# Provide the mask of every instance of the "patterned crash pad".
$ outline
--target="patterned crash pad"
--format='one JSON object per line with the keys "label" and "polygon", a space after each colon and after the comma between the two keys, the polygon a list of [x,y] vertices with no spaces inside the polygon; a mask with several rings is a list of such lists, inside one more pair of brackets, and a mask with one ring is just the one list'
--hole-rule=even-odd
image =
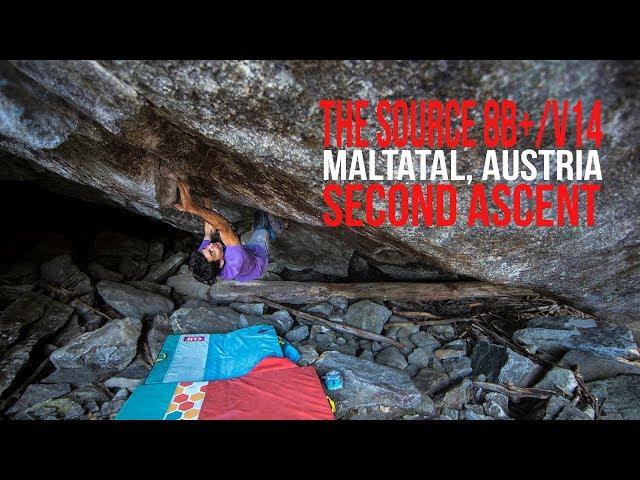
{"label": "patterned crash pad", "polygon": [[115,420],[266,419],[334,419],[333,415],[314,367],[299,367],[294,363],[301,356],[292,346],[278,337],[273,326],[257,325],[225,334],[193,334],[168,336],[158,357],[144,384],[136,388],[118,414]]}
{"label": "patterned crash pad", "polygon": [[271,357],[265,359],[248,374],[238,378],[207,382],[184,382],[148,384],[142,385],[136,389],[117,415],[116,420],[240,420],[244,419],[259,420],[333,420],[334,416],[317,374],[313,367],[300,367],[286,358]]}

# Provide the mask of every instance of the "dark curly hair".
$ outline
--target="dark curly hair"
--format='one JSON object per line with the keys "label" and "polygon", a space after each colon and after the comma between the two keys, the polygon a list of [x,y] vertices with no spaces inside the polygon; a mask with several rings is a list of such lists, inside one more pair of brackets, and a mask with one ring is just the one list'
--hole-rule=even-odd
{"label": "dark curly hair", "polygon": [[220,270],[220,261],[208,262],[207,260],[200,250],[195,250],[190,256],[188,266],[193,276],[197,281],[211,285],[215,282],[217,276]]}

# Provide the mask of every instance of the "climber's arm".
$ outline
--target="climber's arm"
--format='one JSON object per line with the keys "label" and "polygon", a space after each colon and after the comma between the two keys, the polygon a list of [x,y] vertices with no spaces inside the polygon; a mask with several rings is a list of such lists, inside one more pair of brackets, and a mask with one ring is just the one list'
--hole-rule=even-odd
{"label": "climber's arm", "polygon": [[194,205],[193,209],[187,210],[188,212],[196,215],[210,224],[213,228],[218,230],[222,240],[226,246],[239,245],[241,244],[240,240],[233,230],[228,221],[218,213],[212,210]]}
{"label": "climber's arm", "polygon": [[229,246],[241,244],[240,240],[233,230],[228,221],[220,214],[208,208],[200,207],[194,203],[190,193],[188,185],[182,180],[177,181],[180,197],[180,202],[173,205],[178,210],[194,214],[209,224],[220,232],[220,236],[225,245]]}
{"label": "climber's arm", "polygon": [[[204,238],[210,241],[211,241],[213,236],[215,232],[215,228],[209,223],[206,221],[204,221],[204,230],[205,236]],[[208,209],[212,211],[212,204],[211,199],[207,197],[208,198],[203,198],[203,206]]]}

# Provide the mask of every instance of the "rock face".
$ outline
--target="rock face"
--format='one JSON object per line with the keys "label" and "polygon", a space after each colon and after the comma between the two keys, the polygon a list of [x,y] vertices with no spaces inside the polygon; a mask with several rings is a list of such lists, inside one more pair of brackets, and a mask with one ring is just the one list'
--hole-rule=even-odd
{"label": "rock face", "polygon": [[0,350],[4,351],[8,347],[18,340],[21,330],[27,326],[37,321],[42,315],[46,306],[51,300],[49,297],[35,292],[26,292],[15,300],[11,305],[0,314]]}
{"label": "rock face", "polygon": [[180,271],[177,275],[172,276],[167,279],[166,284],[179,294],[206,301],[208,298],[209,285],[197,281],[189,271],[187,266],[183,265]]}
{"label": "rock face", "polygon": [[567,369],[557,367],[553,367],[535,386],[535,388],[554,391],[565,394],[567,396],[571,396],[578,385],[573,372]]}
{"label": "rock face", "polygon": [[608,357],[620,357],[632,360],[640,359],[640,352],[634,340],[632,332],[627,328],[605,322],[599,322],[589,319],[574,317],[541,317],[528,320],[526,328],[514,332],[513,338],[524,345],[535,345],[540,351],[554,355],[563,353],[569,350],[575,350],[589,352]]}
{"label": "rock face", "polygon": [[369,300],[362,300],[351,305],[347,311],[344,322],[349,325],[371,332],[378,334],[382,332],[384,325],[390,317],[392,312],[385,307]]}
{"label": "rock face", "polygon": [[515,385],[524,387],[529,386],[538,374],[542,371],[541,367],[525,357],[505,347],[481,341],[475,347],[471,356],[472,367],[475,374],[481,373],[485,375],[488,381],[496,383],[505,383],[509,382]]}
{"label": "rock face", "polygon": [[140,320],[136,318],[123,318],[125,319],[112,320],[102,327],[94,331],[85,333],[53,353],[49,359],[57,369],[43,381],[46,383],[69,383],[77,385],[106,379],[122,370],[132,361],[136,354],[138,338],[142,328]]}
{"label": "rock face", "polygon": [[615,357],[601,356],[593,353],[571,350],[564,355],[558,364],[562,367],[570,369],[577,366],[584,381],[588,382],[602,379],[626,373],[640,375],[640,361],[631,361],[621,358]]}
{"label": "rock face", "polygon": [[54,258],[42,264],[41,269],[41,277],[43,281],[52,283],[59,286],[73,276],[79,273],[78,267],[74,264],[70,254],[65,254]]}
{"label": "rock face", "polygon": [[[331,233],[361,244],[375,253],[390,246],[413,258],[429,260],[448,271],[500,283],[533,288],[561,297],[608,320],[627,324],[640,333],[640,259],[636,254],[640,184],[636,180],[640,167],[634,160],[639,145],[635,133],[640,125],[640,93],[631,87],[640,80],[640,63],[608,61],[551,62],[539,61],[408,61],[387,62],[355,61],[308,62],[238,61],[127,61],[17,61],[0,63],[0,170],[5,178],[37,179],[41,185],[85,199],[117,205],[189,230],[198,230],[201,223],[191,216],[182,215],[169,207],[175,196],[173,170],[189,178],[196,195],[216,195],[251,208],[259,207],[304,224],[320,227],[325,207],[322,198],[322,114],[317,101],[324,98],[367,98],[373,103],[382,98],[515,98],[519,108],[539,117],[546,98],[580,99],[589,107],[595,98],[602,100],[604,138],[600,151],[605,188],[596,196],[597,223],[592,228],[468,228],[463,221],[450,228],[381,228],[336,229]],[[480,146],[459,152],[458,169],[479,179],[484,149]],[[460,218],[465,216],[471,189],[464,183],[458,183]],[[373,138],[375,109],[365,111],[370,121],[364,136]],[[540,148],[552,148],[552,134],[545,135]],[[517,145],[521,149],[533,147],[534,135]],[[142,256],[142,246],[132,248]]]}
{"label": "rock face", "polygon": [[376,362],[385,365],[396,368],[402,370],[406,368],[408,364],[407,360],[405,358],[396,346],[391,346],[382,350],[377,354],[375,358]]}
{"label": "rock face", "polygon": [[149,329],[148,329],[146,338],[149,349],[149,356],[151,361],[155,361],[162,348],[162,347],[167,336],[173,333],[173,331],[169,317],[165,314],[158,314],[153,320]]}
{"label": "rock face", "polygon": [[326,351],[314,362],[320,376],[334,369],[340,371],[344,381],[344,388],[331,393],[331,397],[336,401],[338,409],[336,415],[342,416],[353,410],[379,405],[400,408],[412,408],[417,406],[421,399],[421,393],[406,374],[394,368],[380,365],[370,361],[357,358],[334,351]]}
{"label": "rock face", "polygon": [[28,386],[18,400],[6,412],[9,416],[26,409],[38,404],[64,395],[70,392],[71,388],[69,384],[60,383],[58,384],[32,384]]}
{"label": "rock face", "polygon": [[156,294],[149,291],[135,288],[129,285],[106,281],[101,281],[96,286],[99,293],[106,303],[123,315],[127,316],[140,318],[146,315],[156,315],[162,313],[171,313],[174,307],[173,301],[161,295]]}
{"label": "rock face", "polygon": [[607,417],[617,413],[623,420],[640,420],[640,375],[625,375],[627,374],[602,380],[593,382],[587,384],[590,391],[602,404],[603,411]]}
{"label": "rock face", "polygon": [[[21,339],[8,348],[2,350],[2,355],[0,359],[0,395],[6,390],[28,362],[35,346],[43,339],[50,336],[63,326],[69,319],[73,312],[73,308],[60,302],[53,300],[46,304],[44,312],[40,318],[34,321],[27,316],[35,313],[32,308],[26,309],[24,313],[29,322],[22,330]],[[28,298],[35,298],[37,306],[42,304],[40,298],[34,297],[35,293],[29,292]],[[12,306],[21,303],[19,298]]]}
{"label": "rock face", "polygon": [[171,256],[151,269],[149,273],[145,276],[144,280],[151,282],[161,282],[174,273],[189,256],[184,253],[180,252]]}
{"label": "rock face", "polygon": [[228,307],[218,307],[203,306],[195,308],[184,307],[177,310],[171,315],[169,320],[172,329],[174,333],[182,334],[195,333],[228,333],[237,329],[248,326],[247,320],[243,315]]}

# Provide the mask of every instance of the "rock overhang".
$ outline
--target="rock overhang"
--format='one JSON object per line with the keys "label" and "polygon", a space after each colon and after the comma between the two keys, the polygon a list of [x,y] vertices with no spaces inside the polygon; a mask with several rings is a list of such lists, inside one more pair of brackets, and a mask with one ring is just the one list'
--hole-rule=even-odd
{"label": "rock overhang", "polygon": [[[524,108],[534,110],[548,97],[582,98],[585,103],[602,99],[605,137],[601,150],[604,181],[597,207],[600,221],[592,229],[516,229],[457,228],[434,229],[361,228],[329,230],[342,238],[372,250],[387,246],[433,262],[449,271],[490,281],[533,288],[571,302],[606,319],[631,325],[638,333],[640,299],[634,237],[640,225],[636,216],[629,213],[638,207],[637,169],[630,160],[639,150],[633,133],[640,123],[637,113],[640,97],[626,86],[640,77],[638,63],[608,62],[312,62],[72,61],[19,61],[2,64],[2,112],[21,112],[2,124],[0,147],[3,163],[11,164],[13,174],[28,175],[81,198],[114,204],[192,232],[199,230],[199,221],[171,209],[172,170],[187,177],[197,195],[214,195],[248,208],[263,208],[304,224],[322,228],[322,115],[317,103],[320,98],[368,97],[372,102],[382,97],[443,98],[515,97]],[[460,161],[462,166],[475,169],[473,148]]]}

